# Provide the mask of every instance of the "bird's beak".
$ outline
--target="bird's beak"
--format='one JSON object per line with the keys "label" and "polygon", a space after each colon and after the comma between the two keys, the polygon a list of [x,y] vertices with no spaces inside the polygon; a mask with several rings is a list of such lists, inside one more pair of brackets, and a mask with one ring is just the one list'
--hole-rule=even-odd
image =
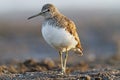
{"label": "bird's beak", "polygon": [[28,18],[28,20],[41,15],[42,13],[41,11],[40,13],[32,16]]}

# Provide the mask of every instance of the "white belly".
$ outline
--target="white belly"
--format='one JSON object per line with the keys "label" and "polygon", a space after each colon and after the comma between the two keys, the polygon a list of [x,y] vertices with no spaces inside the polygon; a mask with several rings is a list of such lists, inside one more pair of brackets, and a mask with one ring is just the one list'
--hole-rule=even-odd
{"label": "white belly", "polygon": [[42,34],[46,42],[53,47],[57,49],[63,51],[61,52],[65,52],[66,49],[69,50],[73,48],[75,48],[75,47],[77,44],[77,42],[74,38],[70,33],[66,32],[64,28],[52,27],[51,25],[45,24],[47,25],[42,26]]}

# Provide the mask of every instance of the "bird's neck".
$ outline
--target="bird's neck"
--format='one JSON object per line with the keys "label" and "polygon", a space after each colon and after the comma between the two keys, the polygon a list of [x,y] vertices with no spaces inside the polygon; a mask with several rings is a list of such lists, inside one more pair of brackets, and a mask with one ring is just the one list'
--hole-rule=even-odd
{"label": "bird's neck", "polygon": [[63,15],[59,14],[54,15],[53,17],[45,18],[45,23],[43,24],[47,24],[46,23],[53,26],[53,25],[56,26],[61,26],[61,24],[60,23],[63,17]]}

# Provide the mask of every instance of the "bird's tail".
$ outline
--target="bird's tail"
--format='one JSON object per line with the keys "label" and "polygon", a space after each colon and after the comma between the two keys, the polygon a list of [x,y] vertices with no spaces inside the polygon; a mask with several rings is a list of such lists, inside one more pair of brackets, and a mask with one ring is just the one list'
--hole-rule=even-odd
{"label": "bird's tail", "polygon": [[75,48],[74,50],[77,55],[78,53],[81,57],[83,54],[82,49],[78,48]]}

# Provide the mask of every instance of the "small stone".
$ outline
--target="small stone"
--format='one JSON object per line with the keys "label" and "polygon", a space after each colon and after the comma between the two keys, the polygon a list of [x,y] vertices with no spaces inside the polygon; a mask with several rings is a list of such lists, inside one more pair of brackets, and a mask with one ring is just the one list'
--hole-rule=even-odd
{"label": "small stone", "polygon": [[47,65],[48,65],[48,69],[53,69],[51,68],[55,67],[55,63],[54,62],[51,58],[46,58],[48,59],[43,60],[43,63]]}
{"label": "small stone", "polygon": [[102,78],[100,77],[96,77],[95,80],[102,80]]}
{"label": "small stone", "polygon": [[86,80],[91,80],[91,77],[87,75],[86,78]]}
{"label": "small stone", "polygon": [[91,80],[91,77],[88,75],[80,77],[80,80]]}

